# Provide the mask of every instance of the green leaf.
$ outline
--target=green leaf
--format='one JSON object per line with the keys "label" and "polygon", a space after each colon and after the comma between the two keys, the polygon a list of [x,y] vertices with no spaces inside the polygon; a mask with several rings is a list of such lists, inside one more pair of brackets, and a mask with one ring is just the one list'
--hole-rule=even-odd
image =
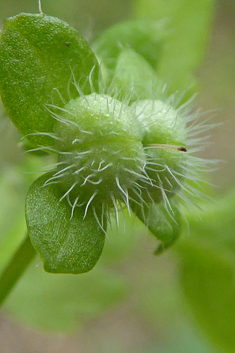
{"label": "green leaf", "polygon": [[[22,14],[6,20],[0,40],[0,94],[10,117],[22,134],[49,133],[53,131],[55,120],[47,109],[46,104],[53,104],[60,107],[64,106],[64,101],[68,101],[71,96],[75,98],[79,95],[72,81],[78,82],[85,94],[92,92],[88,78],[93,69],[92,78],[93,84],[96,88],[98,77],[98,64],[94,54],[87,43],[75,29],[59,19],[42,14]],[[27,136],[32,141],[45,145],[54,143],[48,135]]]}
{"label": "green leaf", "polygon": [[235,262],[234,254],[228,250],[224,250],[210,243],[196,242],[195,240],[184,244],[180,250],[182,260],[181,267],[181,284],[187,299],[196,318],[203,329],[209,336],[215,342],[225,351],[231,353],[235,351],[235,289],[234,284]]}
{"label": "green leaf", "polygon": [[204,58],[206,45],[208,40],[208,36],[211,26],[215,8],[215,2],[212,0],[171,0],[167,1],[147,0],[137,0],[135,11],[137,17],[153,20],[157,20],[160,18],[167,18],[169,21],[169,29],[172,31],[164,48],[159,66],[158,74],[160,78],[167,80],[173,93],[177,90],[182,90],[189,89],[195,81],[192,75]]}
{"label": "green leaf", "polygon": [[235,352],[235,292],[234,283],[235,261],[235,242],[234,238],[235,218],[235,189],[231,189],[227,195],[218,197],[215,203],[209,203],[202,205],[203,211],[200,221],[196,220],[192,215],[187,217],[190,228],[190,237],[182,236],[176,248],[181,258],[181,285],[188,301],[197,320],[203,329],[211,339],[222,347],[223,351],[230,352]]}
{"label": "green leaf", "polygon": [[134,20],[117,24],[102,32],[95,40],[92,45],[96,53],[100,58],[102,63],[111,70],[114,69],[118,56],[123,49],[128,48],[133,50],[140,54],[152,67],[156,68],[161,55],[162,49],[166,34],[165,25],[163,21],[159,22],[140,20]]}
{"label": "green leaf", "polygon": [[126,99],[130,99],[133,101],[139,99],[153,98],[154,93],[161,85],[160,81],[155,74],[155,72],[151,65],[140,55],[131,49],[123,49],[118,56],[111,87],[119,93],[117,97],[119,100]]}
{"label": "green leaf", "polygon": [[189,214],[186,218],[189,220],[192,236],[193,237],[200,237],[201,234],[203,234],[203,238],[215,245],[215,242],[219,248],[229,249],[235,251],[235,239],[234,235],[235,223],[235,190],[234,188],[229,191],[229,194],[218,197],[217,198],[215,203],[211,203],[203,204],[201,206],[204,212],[200,215],[201,217],[201,221],[199,221]]}
{"label": "green leaf", "polygon": [[85,206],[81,207],[76,207],[72,217],[72,209],[65,197],[61,200],[64,193],[60,189],[57,184],[45,185],[45,183],[54,173],[49,173],[44,175],[35,181],[30,188],[26,198],[26,218],[29,234],[33,245],[40,255],[44,263],[44,267],[47,272],[60,273],[73,273],[75,274],[90,271],[94,266],[98,260],[102,252],[104,244],[105,236],[93,214],[92,210],[87,212],[84,220],[84,214],[86,213]]}
{"label": "green leaf", "polygon": [[84,325],[87,320],[98,317],[103,314],[109,308],[118,304],[124,298],[127,288],[127,284],[122,276],[117,273],[111,273],[105,270],[98,265],[95,269],[84,276],[64,275],[54,275],[44,272],[38,258],[20,280],[8,299],[7,300],[4,308],[13,316],[25,324],[35,328],[42,329],[46,331],[69,332],[76,330],[78,326]]}
{"label": "green leaf", "polygon": [[155,204],[151,204],[142,208],[136,204],[132,204],[132,208],[135,213],[142,221],[148,228],[157,239],[161,241],[160,245],[156,248],[155,254],[158,255],[168,248],[172,246],[179,237],[181,230],[181,216],[177,204],[174,204],[171,200],[171,210],[166,208],[163,203]]}

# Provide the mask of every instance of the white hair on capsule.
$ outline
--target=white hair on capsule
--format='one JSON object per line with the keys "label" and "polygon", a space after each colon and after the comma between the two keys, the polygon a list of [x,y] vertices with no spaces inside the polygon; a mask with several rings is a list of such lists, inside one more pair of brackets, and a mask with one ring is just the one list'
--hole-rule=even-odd
{"label": "white hair on capsule", "polygon": [[[189,204],[196,207],[198,203],[193,200],[208,198],[203,191],[202,183],[206,183],[202,175],[213,167],[217,161],[208,160],[195,156],[197,152],[202,150],[206,147],[208,136],[200,136],[215,126],[209,123],[210,118],[202,120],[203,114],[199,111],[191,113],[194,97],[184,104],[180,104],[186,92],[180,94],[167,95],[167,85],[162,85],[158,90],[154,92],[149,100],[154,106],[154,101],[159,100],[176,110],[175,122],[171,129],[177,129],[179,116],[183,119],[187,138],[186,145],[157,144],[151,144],[143,146],[145,153],[146,160],[137,157],[133,158],[122,155],[122,150],[113,151],[120,156],[120,163],[139,162],[139,166],[134,170],[123,164],[123,171],[131,182],[128,188],[120,179],[117,174],[114,178],[113,183],[119,192],[115,194],[112,190],[106,192],[109,200],[100,199],[100,204],[96,203],[102,195],[105,183],[104,174],[107,170],[113,167],[112,160],[99,159],[99,155],[94,153],[92,146],[86,143],[84,147],[80,138],[88,138],[94,135],[93,131],[86,130],[73,120],[65,119],[73,113],[64,107],[67,100],[57,91],[63,105],[59,107],[52,103],[45,106],[50,113],[53,120],[65,127],[75,128],[79,133],[79,137],[71,142],[71,150],[59,150],[57,142],[67,142],[56,132],[50,133],[36,132],[29,135],[44,135],[52,139],[51,147],[39,145],[30,151],[40,151],[49,152],[68,158],[68,161],[61,159],[53,165],[53,175],[43,184],[45,186],[61,182],[72,175],[78,179],[72,179],[59,201],[66,199],[71,208],[71,220],[77,207],[84,207],[84,219],[90,208],[100,228],[105,232],[104,227],[106,219],[111,225],[111,216],[114,216],[118,226],[120,210],[124,216],[124,207],[131,213],[132,204],[140,206],[144,216],[146,207],[155,202],[149,188],[153,188],[161,193],[162,203],[170,217],[175,217],[170,203],[177,199],[178,203],[189,209]],[[142,110],[137,112],[135,106],[131,107],[131,93],[120,102],[122,106],[117,108],[114,100],[118,99],[119,94],[111,84],[109,88],[104,83],[100,72],[98,93],[93,84],[94,66],[91,70],[86,82],[81,86],[74,74],[74,70],[71,69],[71,75],[67,88],[68,97],[72,100],[71,86],[75,87],[78,95],[90,109],[89,99],[84,92],[85,85],[89,84],[91,95],[103,95],[106,100],[106,113],[110,114],[110,120],[117,114],[121,117],[126,106],[129,106],[131,112],[136,115],[136,120],[144,112],[147,106],[143,106]],[[150,152],[155,149],[166,150],[187,155],[181,162],[181,170],[176,170],[161,158],[155,157]],[[71,195],[78,187],[82,189],[90,188],[91,192],[85,201],[77,194],[71,202]],[[172,201],[168,201],[173,189],[172,182],[176,183],[178,188]],[[149,118],[149,127],[155,124],[153,114]],[[111,131],[110,136],[120,135],[119,132]],[[98,206],[102,209],[101,216],[98,216]],[[156,173],[156,178],[150,177],[150,173]],[[103,140],[103,132],[100,130],[100,139]],[[89,154],[94,158],[88,161]],[[147,202],[143,194],[147,195]],[[82,181],[78,181],[80,176]],[[85,165],[80,165],[85,162]]]}
{"label": "white hair on capsule", "polygon": [[41,4],[41,0],[38,0],[39,13],[42,14],[43,13]]}

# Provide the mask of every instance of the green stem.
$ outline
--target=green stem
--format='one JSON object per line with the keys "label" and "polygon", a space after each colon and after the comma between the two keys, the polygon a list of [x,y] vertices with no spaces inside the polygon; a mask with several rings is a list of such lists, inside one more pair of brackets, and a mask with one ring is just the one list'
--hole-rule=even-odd
{"label": "green stem", "polygon": [[35,256],[36,252],[32,245],[28,235],[27,235],[25,239],[16,252],[3,272],[0,278],[0,308],[4,301],[8,296],[11,291],[18,280],[24,272]]}

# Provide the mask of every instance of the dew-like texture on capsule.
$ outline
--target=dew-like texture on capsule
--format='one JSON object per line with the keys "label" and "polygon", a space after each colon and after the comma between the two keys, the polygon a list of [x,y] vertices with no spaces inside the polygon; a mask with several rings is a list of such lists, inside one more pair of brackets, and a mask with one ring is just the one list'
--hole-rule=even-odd
{"label": "dew-like texture on capsule", "polygon": [[167,199],[172,197],[181,186],[181,182],[185,177],[185,173],[184,169],[187,162],[187,157],[184,151],[176,148],[185,145],[187,139],[186,126],[184,118],[179,112],[166,103],[159,100],[142,100],[131,105],[141,126],[142,134],[142,142],[144,147],[146,160],[145,170],[148,175],[150,182],[146,187],[140,182],[142,188],[142,196],[144,201],[157,203],[164,199],[167,203]]}
{"label": "dew-like texture on capsule", "polygon": [[108,141],[132,139],[136,141],[141,141],[141,127],[132,110],[124,103],[107,95],[103,95],[94,93],[93,94],[73,99],[68,103],[60,113],[61,114],[62,124],[57,125],[57,131],[66,149],[73,148],[81,144],[102,143]]}
{"label": "dew-like texture on capsule", "polygon": [[117,199],[128,204],[129,200],[128,195],[128,190],[133,187],[136,180],[144,178],[142,173],[145,163],[145,155],[141,139],[141,128],[133,113],[132,109],[121,102],[106,95],[100,95],[95,93],[88,96],[83,96],[75,100],[71,100],[60,113],[62,117],[58,123],[55,131],[58,137],[58,150],[60,150],[58,170],[54,177],[57,181],[61,183],[65,191],[65,196],[69,195],[73,201],[79,197],[85,203],[92,203],[93,205],[102,202],[106,202],[113,205]]}
{"label": "dew-like texture on capsule", "polygon": [[184,117],[181,116],[178,111],[173,108],[168,104],[159,100],[142,100],[133,104],[132,105],[139,122],[141,123],[142,127],[142,140],[143,144],[163,144],[184,145],[187,139],[185,122]]}

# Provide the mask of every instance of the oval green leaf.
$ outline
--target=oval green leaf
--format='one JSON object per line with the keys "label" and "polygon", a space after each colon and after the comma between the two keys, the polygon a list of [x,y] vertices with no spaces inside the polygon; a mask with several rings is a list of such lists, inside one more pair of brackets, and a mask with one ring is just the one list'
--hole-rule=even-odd
{"label": "oval green leaf", "polygon": [[166,35],[165,22],[161,21],[156,22],[147,20],[133,20],[114,25],[99,35],[93,43],[92,46],[94,48],[95,52],[100,58],[103,64],[113,71],[119,54],[124,48],[130,48],[140,54],[155,70],[161,57],[163,47]]}
{"label": "oval green leaf", "polygon": [[44,264],[44,268],[47,272],[58,273],[72,273],[74,274],[87,272],[91,270],[99,259],[103,249],[105,238],[105,233],[101,229],[92,211],[88,211],[84,220],[85,207],[75,207],[72,218],[72,209],[65,198],[60,201],[63,193],[57,184],[48,185],[44,183],[54,174],[47,173],[35,181],[30,188],[26,198],[26,218],[29,235],[33,245],[40,255]]}
{"label": "oval green leaf", "polygon": [[142,56],[131,49],[123,49],[118,56],[113,78],[110,89],[114,91],[116,97],[117,91],[118,93],[117,97],[120,100],[124,99],[134,101],[138,99],[145,99],[154,97],[154,92],[158,90],[161,85],[161,81],[157,77],[155,74],[155,71],[149,63]]}
{"label": "oval green leaf", "polygon": [[[234,253],[228,249],[224,249],[217,244],[202,240],[196,239],[189,239],[179,247],[181,258],[181,270],[180,275],[181,285],[188,303],[194,315],[204,332],[212,339],[213,343],[217,343],[222,350],[220,351],[231,353],[235,351],[235,295],[234,278],[235,266]],[[206,237],[206,234],[201,233],[201,235]]]}
{"label": "oval green leaf", "polygon": [[22,14],[6,20],[0,40],[0,94],[11,119],[23,135],[41,133],[28,137],[31,141],[45,145],[52,145],[53,139],[47,135],[52,132],[55,121],[47,107],[48,103],[61,107],[72,97],[76,98],[79,94],[73,83],[78,82],[84,93],[88,94],[93,90],[88,79],[91,73],[92,86],[96,87],[98,83],[98,64],[95,56],[88,44],[79,33],[65,22],[53,17],[42,14]]}

